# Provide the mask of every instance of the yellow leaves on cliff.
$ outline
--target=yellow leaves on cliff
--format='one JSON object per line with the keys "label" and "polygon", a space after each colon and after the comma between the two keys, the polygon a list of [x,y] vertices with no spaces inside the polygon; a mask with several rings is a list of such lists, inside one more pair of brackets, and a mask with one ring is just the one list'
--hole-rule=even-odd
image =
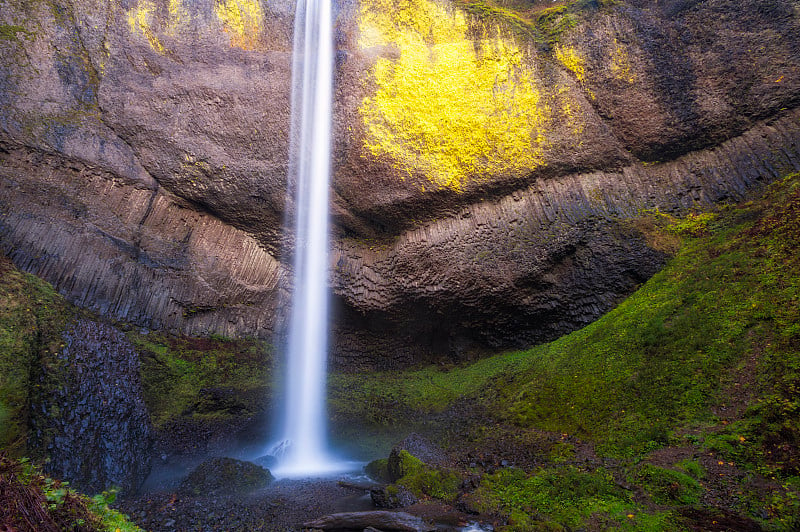
{"label": "yellow leaves on cliff", "polygon": [[584,61],[583,58],[578,55],[574,48],[564,46],[560,45],[556,45],[555,50],[555,57],[560,62],[575,75],[578,81],[583,81],[585,77]]}
{"label": "yellow leaves on cliff", "polygon": [[259,39],[264,15],[260,3],[256,0],[217,0],[214,9],[217,17],[223,25],[225,31],[229,34],[232,47],[239,47],[246,50],[252,50],[258,47]]}
{"label": "yellow leaves on cliff", "polygon": [[[155,51],[163,54],[166,50],[158,35],[176,36],[183,28],[188,28],[193,19],[185,4],[185,0],[170,0],[166,3],[155,3],[151,0],[141,0],[126,13],[131,33],[143,35]],[[231,46],[251,50],[258,46],[264,15],[259,0],[215,0],[214,13],[229,37]]]}
{"label": "yellow leaves on cliff", "polygon": [[183,25],[187,25],[190,20],[190,16],[187,11],[181,0],[169,0],[168,7],[168,17],[167,32],[173,35],[177,33],[179,28]]}
{"label": "yellow leaves on cliff", "polygon": [[153,2],[146,0],[142,0],[133,8],[128,11],[128,22],[131,33],[138,33],[144,36],[154,50],[160,53],[164,53],[165,49],[153,30],[156,8]]}
{"label": "yellow leaves on cliff", "polygon": [[141,0],[136,6],[128,11],[128,23],[131,32],[140,34],[146,38],[153,50],[163,54],[166,50],[163,44],[156,34],[157,26],[165,34],[174,36],[178,33],[180,28],[189,23],[190,17],[181,0],[169,0],[167,7],[167,14],[166,19],[158,17],[157,7],[151,0]]}
{"label": "yellow leaves on cliff", "polygon": [[619,80],[625,81],[628,83],[634,83],[636,80],[635,72],[632,65],[628,52],[618,41],[615,37],[613,42],[614,44],[611,54],[610,61],[610,70],[614,77]]}
{"label": "yellow leaves on cliff", "polygon": [[363,100],[360,110],[366,131],[365,148],[372,156],[384,158],[407,175],[422,175],[438,187],[461,190],[468,181],[490,175],[513,174],[529,170],[541,164],[542,130],[549,114],[531,73],[522,63],[522,54],[515,44],[487,31],[475,37],[461,12],[452,12],[429,0],[372,0],[361,3],[359,46],[365,51],[373,49],[385,55],[375,61],[369,81],[375,88],[374,93]]}
{"label": "yellow leaves on cliff", "polygon": [[428,0],[367,0],[362,2],[359,23],[360,34],[359,45],[362,49],[395,43],[403,39],[408,39],[410,35],[415,35],[420,39],[429,44],[440,42],[464,40],[467,25],[464,16],[459,13],[451,14],[440,6]]}

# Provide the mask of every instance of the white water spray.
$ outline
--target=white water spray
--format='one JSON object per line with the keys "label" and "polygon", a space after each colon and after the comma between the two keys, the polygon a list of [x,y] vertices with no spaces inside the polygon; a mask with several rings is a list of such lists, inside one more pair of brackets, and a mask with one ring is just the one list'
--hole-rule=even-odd
{"label": "white water spray", "polygon": [[294,56],[292,75],[292,124],[289,169],[290,183],[294,182],[296,206],[294,268],[295,275],[287,350],[288,358],[283,437],[271,454],[280,455],[275,474],[286,477],[314,475],[339,470],[343,467],[330,457],[327,444],[325,403],[328,302],[328,244],[329,192],[333,75],[333,49],[331,0],[298,0],[295,19]]}

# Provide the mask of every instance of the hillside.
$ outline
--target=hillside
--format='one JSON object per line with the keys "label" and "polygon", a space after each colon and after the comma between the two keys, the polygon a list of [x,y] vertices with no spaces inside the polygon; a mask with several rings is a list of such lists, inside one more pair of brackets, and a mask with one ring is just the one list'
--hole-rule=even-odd
{"label": "hillside", "polygon": [[800,385],[800,175],[794,174],[770,187],[763,198],[679,219],[657,212],[646,212],[635,224],[657,246],[680,249],[666,267],[600,320],[559,340],[524,351],[498,355],[466,366],[434,366],[399,372],[333,375],[331,385],[332,405],[340,420],[368,419],[376,427],[416,429],[436,436],[481,480],[475,492],[461,496],[472,507],[518,524],[510,530],[525,530],[527,526],[621,526],[625,528],[671,530],[681,526],[731,530],[791,530],[798,526],[800,415],[797,392]]}

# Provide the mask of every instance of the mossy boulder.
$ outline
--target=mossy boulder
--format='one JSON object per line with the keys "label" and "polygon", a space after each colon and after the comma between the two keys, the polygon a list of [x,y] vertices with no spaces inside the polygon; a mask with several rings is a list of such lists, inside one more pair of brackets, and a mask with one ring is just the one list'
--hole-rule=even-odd
{"label": "mossy boulder", "polygon": [[251,462],[243,461],[225,457],[216,457],[205,461],[192,471],[181,483],[179,491],[185,494],[197,496],[206,495],[239,494],[246,493],[266,486],[275,479],[268,470]]}
{"label": "mossy boulder", "polygon": [[439,469],[429,466],[422,461],[405,450],[401,450],[390,458],[390,464],[394,464],[390,470],[392,475],[399,475],[395,483],[398,487],[406,489],[418,497],[426,496],[452,503],[458,497],[461,479],[454,471],[444,468]]}
{"label": "mossy boulder", "polygon": [[389,475],[388,466],[388,459],[384,458],[380,459],[377,459],[370,462],[365,466],[365,472],[371,479],[382,482],[391,482],[392,480]]}
{"label": "mossy boulder", "polygon": [[390,481],[395,482],[408,473],[409,462],[400,455],[404,451],[428,467],[439,468],[450,466],[450,461],[445,452],[437,446],[419,434],[412,433],[393,447],[387,462],[387,470]]}
{"label": "mossy boulder", "polygon": [[417,498],[412,492],[405,488],[394,484],[387,485],[370,490],[370,497],[375,506],[379,508],[395,509],[408,507],[418,502]]}

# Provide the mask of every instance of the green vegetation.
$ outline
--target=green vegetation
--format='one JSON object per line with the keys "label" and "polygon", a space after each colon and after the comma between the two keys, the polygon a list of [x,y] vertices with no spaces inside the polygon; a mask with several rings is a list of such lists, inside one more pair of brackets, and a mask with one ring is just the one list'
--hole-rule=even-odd
{"label": "green vegetation", "polygon": [[31,34],[25,27],[18,25],[14,25],[0,24],[0,39],[7,40],[17,40],[20,33],[26,36],[30,36]]}
{"label": "green vegetation", "polygon": [[70,307],[50,285],[31,275],[20,272],[4,256],[0,259],[0,448],[16,457],[26,454],[26,444],[28,433],[28,406],[34,383],[39,373],[42,358],[55,354],[61,348],[61,334],[71,316]]}
{"label": "green vegetation", "polygon": [[141,373],[145,399],[154,425],[158,429],[177,419],[223,421],[227,418],[242,418],[262,411],[269,398],[271,379],[270,373],[272,354],[271,348],[266,342],[254,339],[234,340],[220,337],[200,338],[177,337],[153,333],[147,334],[129,332],[128,336],[141,356]]}
{"label": "green vegetation", "polygon": [[112,490],[89,498],[71,489],[68,484],[45,476],[26,459],[13,460],[0,452],[0,522],[10,530],[55,532],[66,530],[81,532],[107,531],[112,532],[141,532],[140,528],[130,522],[126,516],[108,506],[114,502],[116,492]]}
{"label": "green vegetation", "polygon": [[380,458],[369,462],[365,467],[365,472],[369,477],[382,482],[392,482],[388,470],[388,459],[384,458]]}
{"label": "green vegetation", "polygon": [[[432,417],[459,403],[472,405],[472,412],[491,412],[491,423],[464,419],[464,438],[478,447],[503,430],[520,434],[553,433],[585,442],[616,465],[612,472],[620,482],[629,482],[647,495],[639,505],[609,485],[601,490],[603,470],[575,470],[573,445],[542,445],[540,458],[554,465],[541,470],[504,472],[484,476],[476,496],[479,506],[505,516],[511,525],[540,517],[571,527],[588,520],[609,519],[607,525],[641,530],[676,529],[682,521],[673,509],[696,506],[707,490],[729,490],[737,495],[719,511],[732,512],[772,530],[790,530],[797,526],[800,456],[800,210],[800,175],[794,174],[770,186],[763,198],[735,206],[723,206],[713,213],[693,213],[681,219],[650,211],[632,226],[649,230],[648,238],[679,250],[669,264],[628,299],[595,323],[558,340],[523,352],[503,354],[463,367],[429,367],[403,371],[331,376],[331,404],[339,419],[355,418],[390,425]],[[578,477],[571,483],[595,485],[597,500],[556,481],[561,475]],[[653,450],[673,450],[676,458],[664,461]],[[571,500],[569,513],[558,513],[560,497]],[[542,490],[540,482],[553,487],[553,491]]]}
{"label": "green vegetation", "polygon": [[518,36],[530,39],[546,49],[550,49],[559,42],[563,33],[577,25],[584,13],[597,8],[612,5],[613,1],[602,0],[595,2],[588,0],[566,1],[543,9],[522,1],[503,2],[496,0],[458,0],[457,4],[463,9],[481,21],[498,24]]}
{"label": "green vegetation", "polygon": [[686,474],[681,472],[648,464],[645,464],[638,468],[632,477],[631,481],[644,487],[654,503],[665,505],[676,504],[685,505],[698,503],[702,489],[698,481]]}
{"label": "green vegetation", "polygon": [[403,449],[398,454],[396,468],[397,485],[404,487],[417,496],[427,496],[448,502],[452,502],[456,499],[461,479],[457,474],[451,471],[429,467],[420,460]]}
{"label": "green vegetation", "polygon": [[597,522],[604,529],[620,529],[668,530],[669,512],[641,513],[641,506],[633,502],[631,494],[616,484],[611,473],[601,468],[590,471],[569,466],[560,468],[542,468],[529,473],[514,468],[506,469],[484,476],[478,489],[467,496],[467,504],[471,509],[482,513],[507,515],[509,519],[508,531],[541,530],[564,530],[564,527],[579,528],[593,515],[604,516]]}

